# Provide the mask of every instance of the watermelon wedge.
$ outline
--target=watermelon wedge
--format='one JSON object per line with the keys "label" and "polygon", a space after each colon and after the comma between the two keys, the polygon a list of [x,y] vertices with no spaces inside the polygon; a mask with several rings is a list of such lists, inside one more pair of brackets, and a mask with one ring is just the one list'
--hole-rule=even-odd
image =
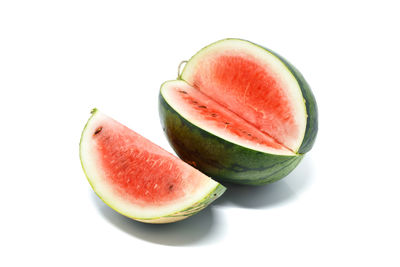
{"label": "watermelon wedge", "polygon": [[317,107],[313,93],[302,75],[289,62],[270,50],[245,40],[237,39],[224,39],[202,49],[188,61],[177,80],[165,82],[161,87],[159,98],[159,110],[162,125],[168,139],[178,156],[204,173],[218,180],[244,184],[258,185],[273,182],[282,178],[292,171],[314,144],[318,128]]}
{"label": "watermelon wedge", "polygon": [[115,120],[94,109],[82,133],[80,144],[80,157],[82,166],[89,182],[95,192],[105,203],[118,212],[126,216],[139,221],[149,223],[167,223],[181,220],[195,214],[204,208],[221,195],[225,191],[224,187],[184,162]]}

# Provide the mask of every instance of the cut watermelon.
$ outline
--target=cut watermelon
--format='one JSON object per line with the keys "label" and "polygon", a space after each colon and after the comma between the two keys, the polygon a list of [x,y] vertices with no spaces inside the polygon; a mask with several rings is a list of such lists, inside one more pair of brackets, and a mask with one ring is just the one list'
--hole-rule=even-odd
{"label": "cut watermelon", "polygon": [[128,128],[116,121],[94,109],[90,118],[83,131],[80,144],[80,156],[83,169],[92,188],[103,201],[113,209],[126,216],[136,220],[148,223],[167,223],[182,220],[200,211],[217,198],[225,191],[224,187],[184,162]]}
{"label": "cut watermelon", "polygon": [[285,176],[297,166],[304,154],[310,150],[314,143],[317,131],[317,108],[314,96],[302,75],[289,63],[275,53],[248,41],[237,39],[226,39],[205,47],[189,60],[177,81],[170,81],[163,84],[160,91],[159,104],[161,122],[171,145],[180,157],[206,174],[219,180],[256,185],[275,181]]}

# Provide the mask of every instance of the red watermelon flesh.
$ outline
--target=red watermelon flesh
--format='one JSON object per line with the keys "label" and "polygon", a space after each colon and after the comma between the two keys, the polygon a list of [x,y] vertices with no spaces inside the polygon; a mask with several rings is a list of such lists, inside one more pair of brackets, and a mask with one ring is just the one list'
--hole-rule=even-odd
{"label": "red watermelon flesh", "polygon": [[82,135],[80,154],[83,168],[95,192],[109,205],[121,213],[134,218],[149,218],[158,217],[181,210],[202,199],[219,185],[216,182],[140,135],[113,119],[95,110]]}
{"label": "red watermelon flesh", "polygon": [[224,108],[234,113],[256,129],[269,136],[277,143],[291,150],[296,152],[302,143],[305,132],[307,119],[304,101],[298,83],[286,66],[277,58],[264,49],[243,41],[232,41],[228,40],[203,49],[190,60],[184,69],[181,78]]}
{"label": "red watermelon flesh", "polygon": [[251,148],[261,151],[292,155],[292,151],[276,141],[276,140],[266,133],[264,133],[235,113],[223,107],[215,101],[198,90],[184,82],[185,81],[174,81],[166,82],[162,87],[163,96],[167,99],[170,105],[179,107],[179,112],[183,117],[190,118],[191,122],[196,124],[216,135]]}
{"label": "red watermelon flesh", "polygon": [[113,120],[104,120],[98,122],[98,127],[92,137],[95,144],[99,159],[100,166],[104,169],[106,181],[114,186],[119,195],[134,203],[158,205],[176,200],[180,198],[184,195],[183,189],[185,186],[183,177],[188,176],[189,184],[194,186],[190,190],[195,189],[202,179],[197,179],[191,175],[192,170],[188,168],[174,157],[168,153],[155,146],[146,139]]}

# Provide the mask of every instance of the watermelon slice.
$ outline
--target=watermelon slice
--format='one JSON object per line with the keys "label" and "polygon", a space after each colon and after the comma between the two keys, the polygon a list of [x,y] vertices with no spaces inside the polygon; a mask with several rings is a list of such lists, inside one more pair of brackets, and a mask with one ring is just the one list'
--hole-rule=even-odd
{"label": "watermelon slice", "polygon": [[168,139],[178,156],[206,174],[218,180],[257,185],[271,182],[281,179],[293,170],[304,156],[313,146],[317,132],[317,105],[311,90],[304,78],[290,63],[274,52],[250,42],[239,39],[225,39],[212,44],[204,48],[189,60],[178,80],[165,82],[161,87],[159,101],[160,118]]}
{"label": "watermelon slice", "polygon": [[108,205],[119,213],[136,220],[148,223],[167,223],[182,220],[200,211],[217,198],[225,191],[224,187],[184,162],[128,128],[97,110],[95,108],[83,131],[80,143],[80,157],[82,166],[88,180],[96,194]]}

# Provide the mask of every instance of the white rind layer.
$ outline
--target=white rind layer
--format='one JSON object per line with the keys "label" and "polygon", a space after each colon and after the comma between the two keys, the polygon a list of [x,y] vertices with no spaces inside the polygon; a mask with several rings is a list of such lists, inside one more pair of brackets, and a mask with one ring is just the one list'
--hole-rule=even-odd
{"label": "white rind layer", "polygon": [[190,194],[187,194],[178,200],[167,205],[160,205],[154,206],[148,205],[144,206],[125,199],[119,194],[117,194],[112,185],[107,182],[105,173],[102,169],[99,156],[96,150],[96,143],[92,137],[99,124],[112,119],[103,114],[99,110],[94,110],[92,116],[89,120],[82,134],[80,145],[80,155],[81,163],[88,180],[96,194],[109,206],[118,212],[133,219],[150,223],[161,223],[177,221],[185,218],[189,216],[185,216],[167,217],[178,213],[199,203],[215,190],[219,184],[210,178],[193,168],[187,175],[198,176],[202,181],[202,186]]}
{"label": "white rind layer", "polygon": [[180,77],[191,85],[193,85],[194,79],[193,75],[196,73],[196,68],[200,65],[200,61],[202,65],[206,61],[212,62],[214,56],[233,52],[239,55],[247,55],[258,60],[264,64],[267,69],[273,71],[273,75],[286,91],[293,108],[295,116],[295,120],[299,128],[298,138],[285,140],[284,145],[293,151],[297,152],[303,141],[307,124],[307,113],[305,103],[300,86],[294,76],[283,62],[273,54],[264,48],[248,41],[239,39],[223,39],[225,40],[218,41],[204,48],[192,57],[185,66]]}

